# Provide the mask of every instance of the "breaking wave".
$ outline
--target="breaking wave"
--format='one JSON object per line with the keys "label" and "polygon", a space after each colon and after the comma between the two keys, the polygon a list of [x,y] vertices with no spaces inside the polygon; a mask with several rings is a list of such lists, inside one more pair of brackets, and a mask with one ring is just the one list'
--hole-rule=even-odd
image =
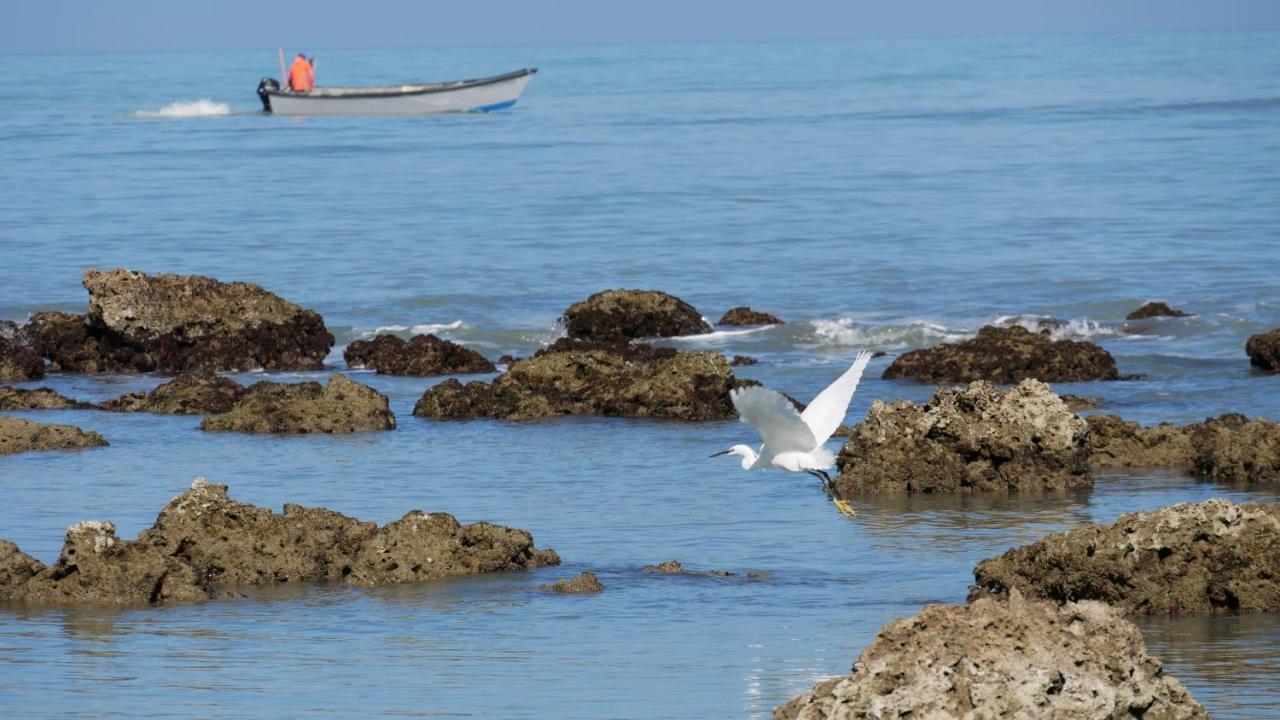
{"label": "breaking wave", "polygon": [[458,319],[450,323],[432,323],[416,324],[411,326],[398,324],[379,326],[371,331],[359,331],[359,338],[369,338],[380,334],[408,332],[415,335],[420,334],[435,334],[443,331],[463,329],[467,327],[462,320]]}
{"label": "breaking wave", "polygon": [[200,99],[192,101],[177,101],[169,104],[155,111],[138,111],[133,115],[140,118],[181,118],[222,116],[231,114],[231,107],[227,104],[213,101],[209,99]]}

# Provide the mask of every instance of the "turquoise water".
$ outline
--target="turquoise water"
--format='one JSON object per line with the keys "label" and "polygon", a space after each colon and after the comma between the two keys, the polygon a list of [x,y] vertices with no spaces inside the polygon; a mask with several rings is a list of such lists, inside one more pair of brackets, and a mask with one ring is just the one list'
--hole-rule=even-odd
{"label": "turquoise water", "polygon": [[[1280,86],[1280,33],[1186,34],[1171,35],[317,51],[321,85],[464,78],[535,65],[542,69],[511,112],[447,117],[296,119],[260,116],[253,90],[260,75],[277,75],[274,52],[7,56],[0,65],[0,318],[20,320],[39,308],[84,309],[83,269],[115,266],[255,281],[324,315],[340,345],[378,331],[434,331],[491,355],[526,354],[555,336],[554,318],[571,303],[605,287],[654,287],[681,295],[711,318],[747,303],[790,320],[785,327],[672,342],[761,358],[739,373],[804,398],[818,392],[861,347],[898,352],[970,335],[985,322],[1066,321],[1059,335],[1101,342],[1139,382],[1062,384],[1058,390],[1102,397],[1106,410],[1146,422],[1197,420],[1231,410],[1276,418],[1280,379],[1251,372],[1242,349],[1247,335],[1280,325]],[[133,715],[227,717],[395,715],[576,718],[761,717],[820,677],[843,672],[884,623],[929,603],[962,601],[976,561],[1057,530],[1138,510],[1213,497],[1276,500],[1276,487],[1226,488],[1171,474],[1108,475],[1090,492],[1051,498],[914,498],[860,503],[854,520],[841,520],[807,478],[741,471],[706,455],[751,437],[746,426],[580,418],[531,423],[420,421],[409,410],[429,381],[355,373],[391,396],[398,431],[342,438],[206,436],[193,418],[64,411],[15,413],[99,430],[113,443],[106,449],[0,458],[0,536],[51,562],[69,523],[110,518],[130,538],[197,475],[229,484],[235,498],[266,506],[298,501],[385,523],[416,507],[522,527],[566,558],[563,568],[389,589],[285,588],[200,606],[130,610],[12,610],[0,612],[0,701],[18,717]],[[1262,617],[1143,621],[1151,647],[1218,717],[1273,717],[1280,712],[1280,618]],[[158,384],[160,377],[52,376],[43,383],[91,401]],[[931,387],[877,379],[888,358],[876,360],[849,413],[859,419],[874,398],[926,398]],[[639,568],[672,557],[693,568],[769,572],[767,580],[646,576]],[[609,589],[595,597],[553,597],[535,586],[585,569],[596,570]],[[1124,324],[1123,315],[1148,299],[1163,299],[1195,317]]]}

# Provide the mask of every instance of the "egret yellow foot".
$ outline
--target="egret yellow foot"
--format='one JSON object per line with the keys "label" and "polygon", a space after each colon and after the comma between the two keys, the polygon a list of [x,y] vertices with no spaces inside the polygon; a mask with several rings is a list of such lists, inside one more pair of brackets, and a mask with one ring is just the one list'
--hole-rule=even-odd
{"label": "egret yellow foot", "polygon": [[851,505],[846,500],[840,499],[833,499],[833,503],[840,513],[848,517],[855,517],[855,512]]}

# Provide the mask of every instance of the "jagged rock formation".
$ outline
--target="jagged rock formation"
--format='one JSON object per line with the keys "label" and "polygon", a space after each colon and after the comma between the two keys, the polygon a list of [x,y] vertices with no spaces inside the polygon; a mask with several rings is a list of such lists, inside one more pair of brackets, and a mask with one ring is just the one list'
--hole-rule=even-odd
{"label": "jagged rock formation", "polygon": [[463,385],[453,378],[428,389],[415,406],[414,415],[437,419],[459,419],[479,417],[522,419],[562,415],[600,415],[624,417],[661,417],[694,420],[736,418],[728,391],[743,384],[735,378],[724,356],[711,352],[688,352],[645,345],[586,342],[563,339],[531,358],[513,361],[506,372],[489,383],[476,381]]}
{"label": "jagged rock formation", "polygon": [[558,593],[573,594],[599,593],[607,588],[599,579],[595,573],[589,571],[585,571],[577,576],[560,580],[552,584],[540,587]]}
{"label": "jagged rock formation", "polygon": [[45,373],[45,363],[37,352],[23,344],[19,343],[15,337],[8,337],[0,334],[0,382],[10,383],[37,380],[43,377]]}
{"label": "jagged rock formation", "polygon": [[744,326],[778,324],[785,324],[782,320],[771,314],[754,310],[746,306],[741,306],[730,309],[722,316],[717,324],[732,326]]}
{"label": "jagged rock formation", "polygon": [[395,429],[396,423],[386,396],[341,374],[335,374],[324,387],[316,382],[287,384],[264,381],[251,386],[228,412],[208,417],[202,421],[201,428],[207,431],[230,431],[250,433],[352,433]]}
{"label": "jagged rock formation", "polygon": [[90,295],[89,311],[83,317],[56,312],[38,313],[23,330],[37,352],[51,360],[54,369],[71,372],[231,370],[262,368],[277,370],[319,369],[334,340],[317,313],[301,308],[251,283],[224,283],[204,276],[154,275],[120,269],[106,271],[86,270],[83,282]]}
{"label": "jagged rock formation", "polygon": [[1266,332],[1253,335],[1248,338],[1246,345],[1246,352],[1253,367],[1272,372],[1280,372],[1280,328]]}
{"label": "jagged rock formation", "polygon": [[0,387],[0,410],[70,409],[86,409],[94,407],[91,403],[82,402],[66,397],[47,387],[42,387],[31,389],[21,389],[6,385]]}
{"label": "jagged rock formation", "polygon": [[1172,308],[1163,302],[1148,302],[1136,310],[1128,314],[1125,319],[1130,321],[1146,319],[1158,317],[1189,317],[1191,314]]}
{"label": "jagged rock formation", "polygon": [[1240,414],[1227,414],[1198,423],[1182,426],[1167,423],[1147,428],[1113,415],[1095,415],[1088,418],[1091,451],[1090,464],[1096,468],[1146,467],[1167,467],[1221,482],[1248,483],[1280,480],[1280,424],[1261,418],[1250,419]]}
{"label": "jagged rock formation", "polygon": [[839,473],[835,481],[838,494],[847,498],[863,493],[898,493],[996,491],[1035,492],[1089,486],[1093,482],[1088,470],[1088,427],[1045,383],[1027,379],[1005,392],[984,381],[975,382],[967,387],[941,388],[924,404],[874,401],[866,418],[852,429],[851,436],[837,458]]}
{"label": "jagged rock formation", "polygon": [[233,380],[208,371],[193,373],[185,373],[147,392],[135,392],[101,403],[101,409],[118,412],[142,412],[164,414],[214,414],[229,412],[245,394],[246,388]]}
{"label": "jagged rock formation", "polygon": [[351,368],[364,367],[374,369],[380,374],[416,376],[426,376],[450,374],[488,373],[496,371],[496,367],[479,353],[456,343],[431,335],[417,335],[407,341],[393,335],[380,335],[371,340],[360,340],[350,343],[344,351],[344,359]]}
{"label": "jagged rock formation", "polygon": [[413,511],[381,528],[329,510],[288,504],[280,514],[229,498],[226,485],[209,484],[199,477],[190,490],[167,503],[153,526],[131,541],[118,539],[110,522],[84,522],[69,528],[61,555],[53,566],[46,566],[20,552],[14,544],[0,541],[0,599],[33,605],[100,604],[125,605],[191,602],[208,599],[240,586],[298,582],[337,582],[366,586],[420,582],[454,576],[525,569],[560,563],[554,550],[536,548],[528,532],[482,522],[462,526],[450,514]]}
{"label": "jagged rock formation", "polygon": [[1218,498],[1198,504],[1181,504],[1151,512],[1124,514],[1112,526],[1093,525],[1046,537],[1030,545],[1010,550],[975,567],[974,597],[1019,591],[1027,596],[1060,602],[1095,599],[1112,605],[1129,614],[1199,614],[1217,612],[1280,612],[1280,504],[1235,504]]}
{"label": "jagged rock formation", "polygon": [[606,290],[572,305],[564,313],[563,320],[568,337],[599,342],[615,342],[643,338],[666,337],[711,332],[712,328],[692,306],[677,297],[658,291],[626,290]]}
{"label": "jagged rock formation", "polygon": [[1062,382],[1121,379],[1114,358],[1104,349],[1093,343],[1083,341],[1053,340],[1048,332],[1034,333],[1019,326],[1005,327],[987,326],[981,328],[974,339],[956,344],[944,344],[931,348],[911,351],[896,358],[883,373],[882,378],[912,378],[931,383],[958,383],[984,380],[999,384],[1011,384],[1026,379],[1035,379],[1045,382]]}
{"label": "jagged rock formation", "polygon": [[29,451],[105,446],[109,443],[98,433],[67,425],[46,424],[12,417],[0,416],[0,456]]}
{"label": "jagged rock formation", "polygon": [[1101,602],[1080,602],[1062,606],[1025,599],[1014,592],[1007,602],[988,598],[965,605],[928,605],[917,615],[888,623],[856,660],[849,675],[826,680],[774,711],[774,720],[848,720],[876,718],[1050,718],[1060,720],[1161,718],[1166,720],[1207,719],[1207,714],[1178,681],[1164,674],[1161,662],[1147,653],[1140,631]]}

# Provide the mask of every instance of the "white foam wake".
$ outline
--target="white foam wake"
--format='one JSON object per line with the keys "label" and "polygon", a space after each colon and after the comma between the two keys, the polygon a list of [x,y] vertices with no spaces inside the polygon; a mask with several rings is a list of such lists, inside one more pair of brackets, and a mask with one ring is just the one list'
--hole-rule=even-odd
{"label": "white foam wake", "polygon": [[177,101],[169,104],[155,111],[139,111],[135,113],[135,117],[144,118],[180,118],[222,116],[231,114],[231,109],[228,104],[213,101],[209,99],[199,99],[192,101]]}

